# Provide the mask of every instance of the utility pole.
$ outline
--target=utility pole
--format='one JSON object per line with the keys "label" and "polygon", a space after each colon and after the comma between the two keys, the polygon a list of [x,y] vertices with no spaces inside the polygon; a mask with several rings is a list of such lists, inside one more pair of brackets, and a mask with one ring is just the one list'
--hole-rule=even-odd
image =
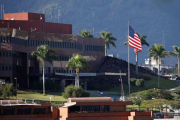
{"label": "utility pole", "polygon": [[121,73],[121,70],[119,70],[120,72],[120,77],[119,81],[121,81],[121,96],[120,99],[121,97],[124,102],[124,94],[123,85]]}
{"label": "utility pole", "polygon": [[16,80],[16,101],[17,99],[17,77],[13,78]]}

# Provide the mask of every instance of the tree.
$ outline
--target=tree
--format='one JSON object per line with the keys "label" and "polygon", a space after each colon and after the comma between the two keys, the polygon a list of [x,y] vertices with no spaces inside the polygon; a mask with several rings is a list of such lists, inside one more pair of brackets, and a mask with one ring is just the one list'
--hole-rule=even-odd
{"label": "tree", "polygon": [[160,87],[159,82],[159,70],[160,58],[165,58],[167,55],[169,58],[169,52],[166,51],[163,45],[154,44],[149,50],[149,54],[148,55],[149,57],[153,57],[154,59],[158,59],[158,89]]}
{"label": "tree", "polygon": [[179,73],[180,66],[179,61],[180,63],[179,58],[180,60],[180,47],[174,46],[173,47],[174,51],[169,53],[171,54],[170,55],[174,56],[178,58],[178,76],[180,76],[180,71]]}
{"label": "tree", "polygon": [[100,32],[101,37],[99,37],[105,40],[105,56],[107,56],[107,48],[109,51],[110,48],[110,44],[114,47],[116,48],[116,46],[114,42],[117,40],[116,38],[112,37],[113,34],[109,32],[101,31]]}
{"label": "tree", "polygon": [[130,94],[126,99],[126,100],[131,101],[134,103],[132,104],[138,105],[138,112],[140,110],[140,106],[144,100],[144,97],[142,95],[138,94],[135,96],[132,94]]}
{"label": "tree", "polygon": [[41,63],[42,63],[43,67],[43,94],[45,94],[45,80],[44,75],[45,67],[45,63],[46,61],[50,63],[52,65],[53,65],[53,61],[55,60],[59,60],[58,59],[55,55],[54,56],[55,52],[53,49],[49,49],[49,46],[47,45],[40,45],[42,46],[38,46],[36,51],[33,51],[31,54],[32,57],[36,57],[37,61]]}
{"label": "tree", "polygon": [[[141,45],[143,46],[144,45],[149,46],[149,45],[146,40],[147,36],[142,35],[141,37],[140,33],[137,33],[137,34],[139,37],[141,41]],[[138,74],[138,52],[136,55],[136,74]],[[128,45],[128,41],[127,40],[124,44],[124,45]]]}
{"label": "tree", "polygon": [[65,92],[63,93],[63,97],[67,99],[67,98],[74,97],[89,97],[90,95],[91,94],[83,90],[84,89],[80,86],[76,87],[74,85],[70,85],[65,88]]}
{"label": "tree", "polygon": [[136,84],[137,87],[144,87],[144,80],[142,79],[137,79],[135,84]]}
{"label": "tree", "polygon": [[10,96],[16,96],[17,93],[12,83],[7,83],[3,86],[0,86],[0,88],[2,91],[1,90],[2,93],[1,94],[4,99],[8,99],[7,98],[9,99]]}
{"label": "tree", "polygon": [[[154,99],[152,100],[144,100],[141,105],[144,107],[148,107],[146,106],[150,107],[159,107],[160,111],[161,113],[164,107],[162,106],[167,106],[164,108],[168,108],[166,107],[171,104],[169,100],[163,99]],[[157,109],[158,108],[156,108],[156,109]]]}
{"label": "tree", "polygon": [[89,30],[81,30],[78,34],[82,36],[83,37],[89,38],[93,38],[93,35],[91,35],[91,31]]}
{"label": "tree", "polygon": [[72,68],[74,70],[76,70],[75,87],[76,85],[76,87],[79,86],[79,69],[83,69],[87,71],[88,71],[89,67],[88,61],[84,58],[82,58],[84,57],[78,54],[73,54],[73,57],[72,55],[71,60],[70,58],[67,65],[67,69]]}

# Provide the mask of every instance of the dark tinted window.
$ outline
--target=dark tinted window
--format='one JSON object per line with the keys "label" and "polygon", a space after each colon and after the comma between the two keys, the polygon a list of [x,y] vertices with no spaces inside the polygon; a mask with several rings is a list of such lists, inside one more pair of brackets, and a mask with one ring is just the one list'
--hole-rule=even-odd
{"label": "dark tinted window", "polygon": [[100,106],[82,106],[82,111],[100,111]]}
{"label": "dark tinted window", "polygon": [[15,109],[4,109],[4,115],[15,115]]}
{"label": "dark tinted window", "polygon": [[45,114],[46,112],[46,108],[34,108],[34,114]]}

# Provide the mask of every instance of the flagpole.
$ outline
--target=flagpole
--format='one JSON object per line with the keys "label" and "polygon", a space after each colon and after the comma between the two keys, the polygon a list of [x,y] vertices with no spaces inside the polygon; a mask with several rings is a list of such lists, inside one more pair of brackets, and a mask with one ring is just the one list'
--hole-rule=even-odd
{"label": "flagpole", "polygon": [[130,71],[129,58],[129,20],[128,22],[128,78],[129,90],[129,95],[130,93]]}
{"label": "flagpole", "polygon": [[138,51],[136,54],[136,73],[138,76]]}

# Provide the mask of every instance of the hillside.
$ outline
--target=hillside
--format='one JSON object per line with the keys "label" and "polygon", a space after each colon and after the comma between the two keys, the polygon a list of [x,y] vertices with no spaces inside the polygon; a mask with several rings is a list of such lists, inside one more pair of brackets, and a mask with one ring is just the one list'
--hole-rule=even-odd
{"label": "hillside", "polygon": [[[123,43],[127,40],[126,36],[128,31],[127,29],[129,21],[134,30],[143,35],[147,35],[147,40],[150,44],[150,46],[156,43],[161,44],[163,43],[168,51],[172,51],[172,45],[180,46],[180,42],[178,41],[180,34],[178,34],[179,30],[180,24],[179,25],[180,14],[177,14],[180,9],[179,5],[180,1],[178,0],[1,0],[1,4],[4,4],[5,8],[5,13],[24,12],[29,12],[46,13],[46,21],[51,22],[69,23],[73,25],[73,34],[77,34],[82,29],[92,30],[94,26],[94,35],[99,37],[99,31],[103,30],[112,32],[118,40],[116,43],[117,47],[116,49],[111,47],[110,51],[107,52],[110,54],[119,54],[120,58],[127,60],[127,47]],[[144,63],[144,61],[147,57],[149,47],[143,47],[143,50],[140,54],[140,63]],[[131,62],[135,63],[135,55],[133,49],[130,49]],[[176,63],[176,59],[170,59],[165,63],[172,64]],[[57,20],[59,15],[59,21]]]}
{"label": "hillside", "polygon": [[[134,78],[143,79],[145,82],[145,86],[141,88],[135,86],[131,86],[131,91],[135,92],[137,91],[149,89],[154,88],[158,88],[158,78],[157,74],[153,73],[151,70],[143,68],[144,67],[138,67],[139,74],[137,76],[135,73],[135,66],[134,64],[130,64],[130,78]],[[112,91],[119,91],[121,90],[119,86],[121,85],[121,84],[120,80],[119,82],[120,76],[103,76],[94,78],[88,80],[88,89],[97,90],[106,90],[108,89]],[[99,67],[96,72],[101,73],[105,72],[118,73],[121,71],[121,73],[128,73],[128,62],[124,60],[110,57],[107,56]],[[175,82],[161,77],[160,80],[160,88],[163,89],[168,89],[173,88],[178,86],[179,85]],[[128,87],[128,74],[125,75],[127,76],[122,76],[123,83],[125,92],[127,92],[129,88]]]}

